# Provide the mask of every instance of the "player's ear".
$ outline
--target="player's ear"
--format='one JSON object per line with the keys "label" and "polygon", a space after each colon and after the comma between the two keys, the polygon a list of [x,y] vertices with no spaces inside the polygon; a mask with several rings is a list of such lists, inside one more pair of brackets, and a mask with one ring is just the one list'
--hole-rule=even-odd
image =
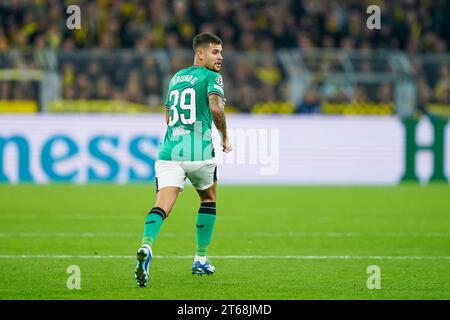
{"label": "player's ear", "polygon": [[203,60],[204,56],[204,50],[202,48],[198,48],[196,51],[197,58],[200,60]]}

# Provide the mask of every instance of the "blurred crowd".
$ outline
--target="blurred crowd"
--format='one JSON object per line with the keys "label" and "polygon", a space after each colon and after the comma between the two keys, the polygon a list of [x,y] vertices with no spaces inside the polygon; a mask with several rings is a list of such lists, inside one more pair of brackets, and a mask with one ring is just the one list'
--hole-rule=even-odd
{"label": "blurred crowd", "polygon": [[[87,59],[74,55],[61,55],[61,71],[63,86],[63,98],[68,99],[109,99],[126,101],[153,106],[162,105],[170,75],[174,74],[178,70],[192,64],[192,51],[185,50],[177,51],[167,59],[171,61],[169,68],[153,55],[128,52],[124,52],[119,55],[106,53],[100,56],[91,56]],[[283,101],[287,99],[287,78],[273,53],[265,55],[257,54],[234,53],[227,56],[227,65],[221,72],[225,84],[227,104],[244,112],[251,112],[251,108],[259,101]]]}
{"label": "blurred crowd", "polygon": [[[134,48],[141,49],[190,47],[193,34],[205,31],[217,34],[224,40],[227,50],[258,50],[269,51],[280,47],[301,48],[319,47],[360,48],[398,48],[410,53],[421,52],[442,52],[448,50],[450,35],[450,10],[448,0],[401,0],[395,1],[377,0],[330,0],[326,1],[308,0],[251,0],[235,1],[213,0],[77,0],[73,1],[55,0],[2,0],[0,7],[0,49],[38,47],[43,45],[68,50],[75,48]],[[82,28],[74,32],[66,28],[65,21],[68,16],[64,10],[70,3],[80,6],[82,17]],[[375,32],[366,28],[367,6],[377,4],[381,10],[381,29]]]}
{"label": "blurred crowd", "polygon": [[[73,1],[55,0],[1,0],[0,5],[0,53],[15,50],[34,54],[27,67],[56,68],[63,76],[63,97],[69,99],[107,99],[124,100],[152,105],[163,102],[165,74],[192,64],[192,53],[179,55],[180,50],[190,50],[193,35],[202,32],[211,32],[220,36],[224,42],[224,82],[230,104],[243,111],[249,111],[257,101],[287,100],[289,91],[285,73],[273,51],[283,49],[341,48],[345,50],[360,49],[368,51],[381,48],[399,49],[409,54],[450,52],[450,9],[448,0],[407,0],[391,1],[331,0],[327,1],[309,0],[251,0],[235,1],[213,0],[77,0]],[[415,70],[420,73],[421,96],[449,102],[449,87],[448,63],[436,67],[435,76],[424,73],[421,63],[414,63]],[[393,101],[393,87],[390,82],[374,87],[360,86],[353,90],[353,99],[364,101]],[[104,49],[111,53],[116,49],[133,49],[135,55],[109,60],[103,57],[89,61],[70,56],[74,49]],[[319,85],[306,93],[301,110],[320,110],[320,102],[328,97],[325,89]],[[73,3],[81,8],[81,30],[69,30],[66,26],[66,7]],[[381,30],[369,30],[366,26],[367,6],[377,4],[381,9]],[[171,52],[167,70],[152,55],[144,54],[157,49],[165,49]],[[18,83],[5,85],[0,82],[1,97],[14,96],[20,91]],[[62,58],[53,67],[45,53],[49,49],[57,49]],[[349,98],[342,92],[332,96],[337,102]],[[259,52],[254,60],[242,52]],[[5,61],[0,61],[0,68],[4,67]]]}

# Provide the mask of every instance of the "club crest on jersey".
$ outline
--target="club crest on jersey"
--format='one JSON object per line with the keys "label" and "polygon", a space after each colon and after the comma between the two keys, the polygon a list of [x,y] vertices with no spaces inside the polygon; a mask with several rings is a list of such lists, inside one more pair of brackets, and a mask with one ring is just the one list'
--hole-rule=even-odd
{"label": "club crest on jersey", "polygon": [[222,87],[223,87],[223,82],[222,77],[218,77],[214,80]]}

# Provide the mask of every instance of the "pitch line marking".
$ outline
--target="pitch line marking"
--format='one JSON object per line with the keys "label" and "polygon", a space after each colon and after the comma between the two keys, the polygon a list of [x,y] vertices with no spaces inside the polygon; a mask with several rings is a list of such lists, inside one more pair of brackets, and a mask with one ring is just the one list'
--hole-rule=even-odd
{"label": "pitch line marking", "polygon": [[[318,238],[322,237],[333,238],[375,237],[414,237],[437,238],[443,238],[450,237],[450,232],[375,232],[371,233],[357,232],[300,232],[288,231],[286,232],[250,232],[246,233],[228,232],[221,232],[216,234],[219,236],[236,236],[236,235],[252,237],[264,237],[275,238],[279,237],[308,238]],[[136,233],[126,232],[0,232],[0,238],[10,238],[14,237],[25,238],[50,238],[57,237],[61,238],[68,237],[79,237],[83,238],[96,237],[136,237]],[[177,237],[184,236],[188,237],[193,236],[192,232],[175,233],[173,232],[167,232],[160,235],[163,237]]]}
{"label": "pitch line marking", "polygon": [[[217,259],[281,259],[304,260],[450,260],[450,256],[359,256],[357,255],[353,256],[349,255],[325,256],[301,255],[274,255],[270,256],[256,255],[212,255],[208,258]],[[16,255],[5,254],[0,255],[0,259],[101,259],[128,259],[133,260],[136,256],[114,255],[54,255],[50,254],[34,255]],[[193,259],[193,255],[187,255],[181,256],[154,256],[154,258],[161,259]]]}

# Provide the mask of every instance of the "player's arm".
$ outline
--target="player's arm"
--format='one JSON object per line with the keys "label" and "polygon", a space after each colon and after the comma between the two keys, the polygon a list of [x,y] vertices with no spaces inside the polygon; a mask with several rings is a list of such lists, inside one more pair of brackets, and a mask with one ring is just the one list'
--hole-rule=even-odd
{"label": "player's arm", "polygon": [[170,91],[168,91],[164,105],[165,113],[166,125],[168,125],[170,121]]}
{"label": "player's arm", "polygon": [[226,124],[224,108],[224,101],[222,97],[218,94],[211,93],[213,94],[209,94],[209,102],[212,114],[213,121],[221,136],[221,144],[225,153],[232,151],[231,143],[229,143]]}

